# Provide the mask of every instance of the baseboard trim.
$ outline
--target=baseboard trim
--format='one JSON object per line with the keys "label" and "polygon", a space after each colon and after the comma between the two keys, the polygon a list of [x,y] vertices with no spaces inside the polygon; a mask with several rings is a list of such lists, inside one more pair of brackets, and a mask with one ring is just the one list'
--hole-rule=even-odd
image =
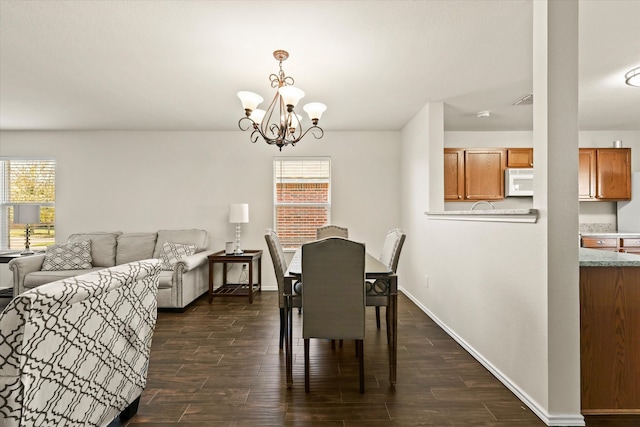
{"label": "baseboard trim", "polygon": [[512,392],[537,416],[548,426],[563,427],[585,426],[585,422],[584,418],[581,414],[549,415],[536,401],[532,399],[497,368],[487,360],[470,345],[453,331],[443,322],[413,296],[405,289],[399,286],[399,290],[413,302],[441,328],[459,344],[473,357],[480,363],[505,386]]}

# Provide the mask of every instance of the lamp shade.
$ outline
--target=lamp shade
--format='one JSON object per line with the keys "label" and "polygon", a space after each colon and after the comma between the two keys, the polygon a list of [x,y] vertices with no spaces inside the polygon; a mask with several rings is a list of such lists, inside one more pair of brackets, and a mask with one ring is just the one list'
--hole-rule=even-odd
{"label": "lamp shade", "polygon": [[241,91],[237,93],[237,94],[241,101],[244,109],[247,110],[247,109],[252,111],[255,110],[260,103],[263,102],[263,98],[259,95],[252,92],[246,91]]}
{"label": "lamp shade", "polygon": [[301,98],[305,96],[305,92],[300,89],[296,88],[292,86],[283,86],[278,89],[279,94],[282,96],[284,104],[289,105],[295,107]]}
{"label": "lamp shade", "polygon": [[18,204],[13,207],[14,211],[13,216],[13,224],[36,224],[40,223],[40,205],[28,204]]}
{"label": "lamp shade", "polygon": [[317,119],[318,121],[321,117],[323,112],[327,109],[326,105],[316,102],[312,102],[314,103],[309,103],[304,106],[303,108],[305,112],[307,112],[308,115],[311,120]]}
{"label": "lamp shade", "polygon": [[229,204],[229,222],[238,224],[241,223],[249,223],[249,204]]}
{"label": "lamp shade", "polygon": [[259,125],[262,121],[265,115],[266,111],[261,109],[256,108],[252,113],[250,117],[255,123]]}

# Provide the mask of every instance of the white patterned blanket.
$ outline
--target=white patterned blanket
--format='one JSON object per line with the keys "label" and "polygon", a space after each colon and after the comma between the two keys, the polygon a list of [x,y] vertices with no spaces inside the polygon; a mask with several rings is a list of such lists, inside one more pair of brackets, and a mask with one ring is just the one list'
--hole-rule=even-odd
{"label": "white patterned blanket", "polygon": [[157,314],[157,292],[160,269],[159,260],[151,259],[117,266],[40,286],[15,297],[0,315],[0,427],[29,426],[103,426],[108,424],[141,395],[146,384],[151,342]]}

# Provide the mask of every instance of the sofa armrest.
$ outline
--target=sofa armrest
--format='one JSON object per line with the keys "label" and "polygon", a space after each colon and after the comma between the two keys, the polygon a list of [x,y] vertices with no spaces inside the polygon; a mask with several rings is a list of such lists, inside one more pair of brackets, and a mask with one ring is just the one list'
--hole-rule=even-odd
{"label": "sofa armrest", "polygon": [[217,251],[205,251],[199,252],[181,259],[176,264],[174,268],[175,271],[180,271],[180,270],[184,273],[192,270],[202,265],[206,265],[208,261],[208,256],[216,252]]}
{"label": "sofa armrest", "polygon": [[45,254],[36,254],[12,259],[8,264],[9,269],[13,272],[13,295],[17,296],[25,291],[24,284],[25,278],[28,273],[39,271],[41,270],[45,258]]}

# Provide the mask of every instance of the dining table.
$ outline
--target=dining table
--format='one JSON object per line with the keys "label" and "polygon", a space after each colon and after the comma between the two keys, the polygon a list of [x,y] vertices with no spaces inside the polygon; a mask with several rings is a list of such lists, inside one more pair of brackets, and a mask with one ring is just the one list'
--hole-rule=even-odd
{"label": "dining table", "polygon": [[[371,254],[365,253],[365,280],[370,281],[375,281],[389,284],[381,290],[376,285],[376,295],[386,295],[387,299],[386,317],[389,329],[387,333],[389,366],[389,382],[394,387],[396,383],[397,361],[397,275],[386,265]],[[285,328],[285,350],[286,380],[287,388],[291,388],[293,384],[293,299],[302,297],[293,292],[294,283],[302,280],[302,249],[298,247],[285,273],[284,280],[285,314],[286,323]]]}

